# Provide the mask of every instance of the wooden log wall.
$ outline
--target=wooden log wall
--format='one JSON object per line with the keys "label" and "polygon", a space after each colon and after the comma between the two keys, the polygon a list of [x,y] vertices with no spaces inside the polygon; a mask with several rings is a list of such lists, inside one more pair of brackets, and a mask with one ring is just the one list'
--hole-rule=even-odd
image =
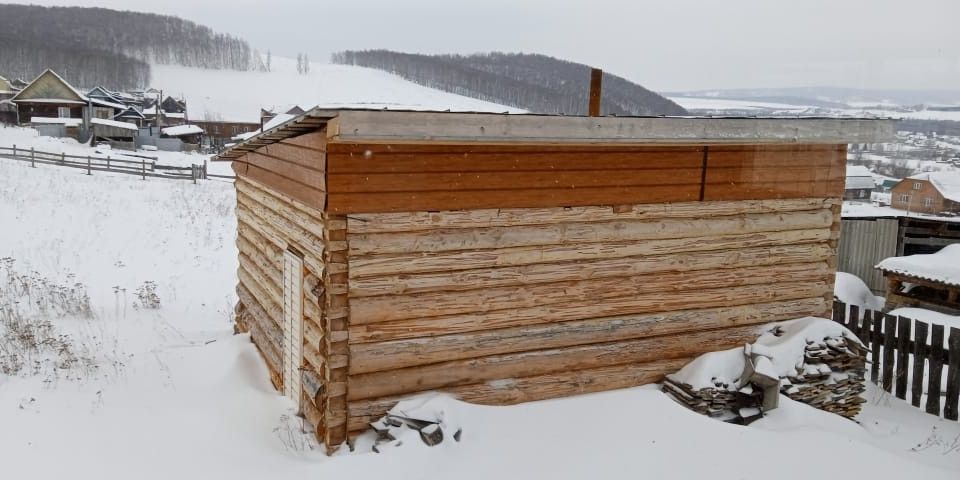
{"label": "wooden log wall", "polygon": [[359,431],[404,395],[427,390],[445,390],[478,404],[506,404],[632,386],[655,381],[696,355],[753,341],[759,324],[809,315],[830,316],[840,195],[797,198],[570,207],[493,209],[430,212],[354,213],[347,216],[349,331],[348,431]]}
{"label": "wooden log wall", "polygon": [[[345,250],[345,242],[332,238],[326,233],[332,225],[343,230],[346,222],[328,219],[322,212],[242,174],[236,178],[237,199],[239,267],[238,272],[239,284],[238,329],[251,333],[251,339],[265,359],[275,387],[283,392],[282,352],[283,330],[283,252],[291,247],[303,255],[305,270],[303,277],[303,354],[298,381],[302,382],[301,414],[315,427],[318,439],[330,438],[331,426],[345,425],[345,408],[331,408],[331,396],[344,389],[342,380],[339,385],[331,381],[330,368],[342,368],[346,357],[330,346],[332,342],[344,340],[344,333],[332,333],[328,312],[332,312],[345,322],[344,308],[335,309],[329,300],[330,292],[339,290],[324,287],[333,273],[344,269],[331,263],[331,250]],[[340,441],[329,445],[339,445]]]}

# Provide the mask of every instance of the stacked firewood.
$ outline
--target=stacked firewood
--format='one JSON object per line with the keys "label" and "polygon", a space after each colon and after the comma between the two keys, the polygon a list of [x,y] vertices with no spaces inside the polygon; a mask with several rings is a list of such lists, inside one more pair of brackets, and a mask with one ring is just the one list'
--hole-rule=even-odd
{"label": "stacked firewood", "polygon": [[388,413],[385,417],[370,424],[371,429],[377,434],[372,450],[379,453],[388,448],[401,446],[404,438],[410,438],[409,431],[416,431],[421,441],[428,446],[434,446],[452,438],[456,443],[460,441],[462,431],[458,428],[453,432],[446,431],[445,424],[437,418],[425,419]]}
{"label": "stacked firewood", "polygon": [[[861,396],[865,389],[866,349],[858,342],[840,337],[829,337],[820,342],[808,341],[805,348],[803,361],[793,373],[780,378],[779,391],[793,400],[805,403],[817,408],[849,418],[856,416],[865,400]],[[681,403],[699,413],[734,423],[747,424],[761,416],[766,404],[763,400],[764,390],[746,377],[732,383],[715,379],[712,386],[698,389],[672,379],[668,376],[663,383],[663,390]]]}
{"label": "stacked firewood", "polygon": [[695,389],[687,384],[676,382],[668,377],[664,379],[663,390],[691,409],[699,413],[725,421],[746,424],[757,418],[761,411],[762,399],[762,389],[755,389],[751,384],[737,390],[731,390],[731,386],[727,383],[715,381],[714,387],[710,388]]}
{"label": "stacked firewood", "polygon": [[849,418],[856,416],[865,400],[861,395],[865,390],[866,350],[860,343],[842,338],[828,338],[821,342],[808,342],[805,351],[803,368],[797,368],[795,375],[789,375],[781,380],[781,392],[790,398],[829,412]]}

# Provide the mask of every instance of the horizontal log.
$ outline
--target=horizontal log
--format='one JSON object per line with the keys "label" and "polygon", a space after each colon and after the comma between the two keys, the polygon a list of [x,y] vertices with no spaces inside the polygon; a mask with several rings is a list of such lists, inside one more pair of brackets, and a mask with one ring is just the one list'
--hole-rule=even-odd
{"label": "horizontal log", "polygon": [[317,236],[322,238],[324,230],[321,212],[315,210],[305,211],[294,207],[292,202],[273,192],[259,188],[253,183],[242,180],[236,183],[237,190],[254,199],[273,211],[300,226],[305,230]]}
{"label": "horizontal log", "polygon": [[735,268],[766,265],[825,261],[834,256],[834,250],[824,243],[788,245],[701,252],[690,252],[584,261],[574,261],[452,271],[448,272],[409,273],[351,279],[349,287],[351,298],[384,295],[412,294],[439,291],[461,291],[509,286],[629,276],[659,272],[678,272],[719,268]]}
{"label": "horizontal log", "polygon": [[270,320],[273,325],[273,331],[277,332],[277,336],[271,339],[276,342],[277,348],[282,344],[282,308],[271,299],[267,295],[263,289],[254,281],[246,271],[241,268],[238,272],[239,283],[238,290],[242,289],[249,293],[251,300],[261,307],[264,313],[264,317]]}
{"label": "horizontal log", "polygon": [[726,307],[779,301],[821,297],[830,289],[825,281],[790,282],[709,289],[689,290],[632,298],[617,299],[594,303],[580,301],[542,306],[418,319],[396,321],[363,325],[350,325],[350,343],[363,343],[410,338],[426,337],[555,322],[690,309]]}
{"label": "horizontal log", "polygon": [[321,258],[325,247],[321,231],[321,237],[309,232],[299,225],[271,210],[251,197],[238,190],[237,195],[238,205],[244,206],[250,213],[263,220],[263,222],[273,228],[276,236],[285,240],[287,244],[293,243],[301,250],[307,250],[316,256]]}
{"label": "horizontal log", "polygon": [[[253,212],[242,205],[238,204],[236,212],[238,223],[238,231],[242,232],[245,230],[253,232],[261,237],[263,241],[268,242],[276,246],[281,252],[286,249],[290,244],[286,236],[269,225],[260,218]],[[320,259],[324,258],[322,252],[315,252],[299,245],[297,245],[303,255],[304,263],[310,271],[317,272],[323,272],[324,262]]]}
{"label": "horizontal log", "polygon": [[432,292],[419,294],[350,298],[351,325],[358,325],[399,320],[532,307],[560,303],[581,302],[585,304],[613,299],[686,291],[760,284],[772,284],[790,281],[823,279],[832,271],[825,262],[817,262],[722,269],[699,270],[683,272],[664,272],[654,276],[647,274],[632,276],[480,289],[455,292]]}
{"label": "horizontal log", "polygon": [[723,350],[754,341],[759,333],[756,325],[745,326],[623,341],[491,356],[350,376],[349,400],[367,399],[484,382],[493,380],[554,373],[632,363],[636,364],[660,360],[685,358],[711,351]]}
{"label": "horizontal log", "polygon": [[416,212],[353,214],[348,217],[348,229],[351,234],[378,233],[391,233],[443,229],[463,229],[568,223],[602,222],[621,220],[651,220],[665,218],[705,218],[744,214],[786,212],[823,209],[831,207],[835,200],[823,198],[801,198],[778,200],[754,200],[723,202],[688,202],[628,205],[616,212],[612,207],[597,206],[538,208],[465,210],[432,212]]}
{"label": "horizontal log", "polygon": [[321,412],[317,407],[313,399],[310,398],[305,389],[301,395],[300,410],[303,417],[311,428],[312,432],[316,435],[322,435],[321,428],[323,425],[323,417]]}
{"label": "horizontal log", "polygon": [[507,227],[494,227],[466,230],[435,230],[427,233],[419,232],[384,234],[364,234],[350,235],[349,240],[351,256],[382,254],[413,253],[492,249],[531,246],[633,241],[715,235],[723,235],[810,229],[827,228],[834,222],[831,210],[824,209],[817,211],[749,214],[702,219],[662,219],[654,221],[641,221],[623,220],[603,222]]}
{"label": "horizontal log", "polygon": [[460,359],[548,348],[554,348],[681,333],[700,330],[715,329],[785,320],[807,316],[823,310],[827,304],[826,299],[815,298],[730,307],[677,311],[652,314],[601,318],[534,325],[512,328],[480,331],[468,333],[372,343],[354,344],[350,346],[350,374],[366,373]]}
{"label": "horizontal log", "polygon": [[[552,374],[502,379],[481,383],[448,388],[441,390],[467,402],[485,405],[507,405],[637,386],[660,381],[666,374],[681,369],[691,358],[676,358],[636,364],[623,364],[590,369],[575,370]],[[348,429],[352,431],[367,430],[369,422],[380,418],[399,401],[409,397],[409,395],[351,401],[348,407],[350,415]]]}
{"label": "horizontal log", "polygon": [[711,236],[693,236],[682,238],[634,242],[612,242],[513,248],[432,253],[421,253],[350,258],[350,279],[393,274],[409,274],[429,272],[439,272],[572,261],[582,261],[687,252],[715,251],[756,247],[804,243],[823,242],[830,239],[831,232],[828,228],[780,232],[746,233]]}

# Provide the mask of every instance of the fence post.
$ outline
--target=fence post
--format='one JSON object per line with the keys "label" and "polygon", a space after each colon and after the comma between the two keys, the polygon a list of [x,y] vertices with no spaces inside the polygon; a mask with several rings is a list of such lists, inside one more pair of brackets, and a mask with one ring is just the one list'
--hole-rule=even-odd
{"label": "fence post", "polygon": [[106,168],[109,172],[110,168],[110,156],[108,155],[106,159]]}
{"label": "fence post", "polygon": [[146,174],[146,165],[145,160],[141,160],[141,168],[142,180],[145,180]]}
{"label": "fence post", "polygon": [[61,156],[60,163],[61,166],[65,165],[65,152],[61,152]]}
{"label": "fence post", "polygon": [[12,152],[12,154],[14,159],[16,159],[17,153],[17,146],[14,144],[12,147],[13,154]]}
{"label": "fence post", "polygon": [[191,176],[193,184],[197,184],[197,165],[193,164],[191,166]]}
{"label": "fence post", "polygon": [[35,162],[35,147],[31,147],[31,167],[36,167]]}
{"label": "fence post", "polygon": [[208,161],[206,160],[204,160],[203,169],[203,173],[202,178],[206,180],[208,177]]}
{"label": "fence post", "polygon": [[91,167],[91,156],[88,155],[87,160],[87,175],[91,175],[92,174]]}

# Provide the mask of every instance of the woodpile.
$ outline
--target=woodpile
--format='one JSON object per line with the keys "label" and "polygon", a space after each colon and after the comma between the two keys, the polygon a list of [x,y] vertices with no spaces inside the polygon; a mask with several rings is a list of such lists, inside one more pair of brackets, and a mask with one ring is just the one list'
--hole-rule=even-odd
{"label": "woodpile", "polygon": [[372,447],[373,451],[379,453],[386,448],[402,446],[404,438],[408,438],[412,436],[404,433],[411,431],[416,431],[421,441],[426,445],[431,447],[450,439],[459,443],[462,433],[462,429],[458,427],[453,431],[445,431],[450,429],[438,418],[423,418],[401,415],[391,412],[379,420],[369,424],[371,428],[376,434],[376,439]]}
{"label": "woodpile", "polygon": [[803,369],[798,368],[796,373],[781,380],[781,392],[792,399],[847,418],[853,418],[858,414],[865,400],[861,395],[865,390],[866,348],[856,342],[841,338],[828,338],[821,342],[810,342],[806,345]]}
{"label": "woodpile", "polygon": [[[802,402],[819,409],[849,418],[856,416],[865,400],[861,395],[865,390],[866,348],[857,341],[838,336],[825,338],[821,341],[806,341],[802,360],[792,373],[779,376],[779,392],[796,401]],[[747,424],[761,417],[763,412],[772,408],[769,401],[764,401],[764,388],[750,370],[750,377],[732,381],[713,378],[712,385],[698,388],[668,376],[664,379],[662,389],[683,405],[699,413],[733,423]],[[767,355],[761,347],[754,346],[754,355],[750,354],[749,344],[745,354],[747,358]],[[767,389],[767,395],[777,391]],[[751,361],[745,361],[745,365],[751,365]]]}

